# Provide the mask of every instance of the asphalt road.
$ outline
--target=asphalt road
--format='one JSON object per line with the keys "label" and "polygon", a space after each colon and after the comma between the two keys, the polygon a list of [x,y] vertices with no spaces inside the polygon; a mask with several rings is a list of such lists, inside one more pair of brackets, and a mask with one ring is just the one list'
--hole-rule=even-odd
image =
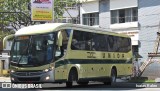
{"label": "asphalt road", "polygon": [[[15,88],[1,88],[0,91],[22,91],[22,89],[24,90],[35,91],[43,91],[43,90],[47,91],[54,90],[59,90],[57,91],[62,90],[93,90],[97,91],[101,90],[110,91],[116,90],[125,91],[123,90],[128,91],[136,91],[134,90],[139,91],[152,91],[150,90],[154,91],[152,90],[156,91],[160,91],[160,86],[159,88],[157,87],[153,88],[155,87],[151,88],[151,87],[144,88],[146,87],[136,87],[137,84],[140,85],[143,83],[135,83],[119,82],[112,85],[113,86],[107,85],[102,84],[104,83],[96,82],[93,82],[89,83],[89,85],[81,86],[83,85],[77,85],[75,82],[74,85],[72,88],[66,88],[66,85],[64,84],[52,84],[46,83],[48,84],[42,84],[42,88],[33,89],[20,88],[19,89]],[[149,84],[151,84],[150,82]]]}
{"label": "asphalt road", "polygon": [[[125,80],[117,79],[117,83],[113,84],[112,86],[110,85],[104,85],[103,83],[99,82],[91,82],[87,85],[84,86],[76,84],[75,82],[74,85],[72,88],[66,88],[66,84],[65,83],[61,84],[48,84],[50,83],[43,84],[39,84],[43,87],[42,88],[30,89],[32,88],[27,89],[29,88],[17,88],[19,89],[15,88],[2,88],[1,89],[2,85],[3,82],[4,83],[10,84],[10,79],[8,78],[2,78],[0,79],[4,79],[0,81],[2,82],[1,84],[0,82],[0,91],[22,91],[22,89],[24,90],[35,91],[43,91],[43,90],[47,91],[54,90],[59,90],[57,91],[62,90],[92,90],[97,91],[101,90],[110,91],[117,90],[122,91],[126,90],[124,91],[136,91],[134,90],[139,91],[160,91],[160,83],[155,84],[149,83],[144,84],[142,83],[130,83],[126,81],[128,80]],[[150,86],[148,87],[143,87],[145,86]]]}

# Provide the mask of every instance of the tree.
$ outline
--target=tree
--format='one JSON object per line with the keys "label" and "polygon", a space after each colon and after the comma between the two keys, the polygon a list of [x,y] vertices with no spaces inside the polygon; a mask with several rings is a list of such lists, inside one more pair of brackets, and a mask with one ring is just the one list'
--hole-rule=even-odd
{"label": "tree", "polygon": [[[0,33],[1,31],[0,35],[1,39],[5,36],[4,35],[10,34],[16,31],[20,28],[26,26],[32,25],[38,22],[31,21],[30,1],[32,0],[0,0]],[[75,3],[76,3],[76,0],[54,0],[54,18],[57,18],[62,17],[64,10],[65,12],[65,7],[66,5],[71,6]]]}
{"label": "tree", "polygon": [[[30,11],[28,9],[28,5],[30,1],[31,0],[5,0],[4,4],[3,2],[3,6],[2,10],[3,9],[1,12],[3,13],[1,13],[3,17],[1,18],[3,18],[2,21],[8,21],[8,25],[13,27],[13,28],[15,31],[22,27],[23,26],[27,26],[35,23],[31,21],[30,16]],[[5,27],[4,25],[3,27]]]}
{"label": "tree", "polygon": [[24,26],[27,26],[34,23],[32,21],[31,23],[29,11],[27,5],[28,7],[28,3],[31,1],[29,0],[0,0],[1,1],[0,6],[1,7],[0,14],[0,26],[1,24],[0,29],[0,38],[2,41],[3,37],[5,37],[7,35],[11,34],[18,30],[20,28]]}
{"label": "tree", "polygon": [[54,16],[56,19],[60,17],[62,17],[62,16],[64,12],[65,10],[66,12],[66,7],[73,7],[75,5],[77,5],[75,4],[79,1],[77,0],[55,0],[54,3],[54,9],[55,15]]}

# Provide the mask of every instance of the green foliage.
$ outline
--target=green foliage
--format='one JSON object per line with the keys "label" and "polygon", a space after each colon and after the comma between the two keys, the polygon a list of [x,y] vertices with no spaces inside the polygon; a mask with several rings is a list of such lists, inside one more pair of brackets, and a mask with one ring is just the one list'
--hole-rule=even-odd
{"label": "green foliage", "polygon": [[14,32],[12,30],[11,32],[5,31],[5,32],[0,30],[0,41],[2,41],[5,36],[12,34],[14,34]]}
{"label": "green foliage", "polygon": [[23,26],[27,26],[35,23],[31,21],[30,16],[30,11],[28,9],[28,5],[30,1],[31,0],[0,0],[1,4],[0,2],[0,9],[1,7],[0,12],[0,40],[1,40],[6,36],[14,33],[14,31],[16,31]]}
{"label": "green foliage", "polygon": [[31,22],[30,17],[30,16],[28,8],[28,2],[29,4],[30,0],[5,0],[5,2],[3,4],[3,8],[2,8],[4,12],[7,12],[5,13],[1,13],[3,17],[3,19],[1,20],[9,21],[9,23],[14,29],[15,30],[16,30],[22,27],[23,26],[27,26],[33,23]]}
{"label": "green foliage", "polygon": [[77,3],[77,0],[54,0],[54,10],[55,16],[53,17],[57,18],[62,17],[63,13],[64,13],[66,5],[67,7],[71,7]]}
{"label": "green foliage", "polygon": [[[0,38],[2,38],[7,35],[13,33],[13,30],[16,31],[20,28],[24,26],[27,26],[35,24],[36,22],[31,21],[30,12],[30,10],[28,10],[28,6],[31,0],[0,0],[0,33],[1,31],[0,36]],[[63,14],[65,10],[64,6],[65,8],[66,4],[67,6],[71,6],[76,3],[77,0],[54,0],[54,18],[57,18],[62,17]],[[14,29],[8,29],[8,26],[12,27]]]}

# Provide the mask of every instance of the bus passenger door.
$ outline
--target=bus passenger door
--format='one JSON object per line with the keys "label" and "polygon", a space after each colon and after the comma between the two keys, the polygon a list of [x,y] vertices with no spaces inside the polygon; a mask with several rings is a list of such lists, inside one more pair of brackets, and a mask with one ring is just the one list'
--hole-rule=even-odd
{"label": "bus passenger door", "polygon": [[67,49],[69,39],[71,30],[69,29],[65,29],[67,30],[62,30],[58,31],[57,40],[56,45],[57,47],[55,53],[55,60],[58,60],[55,65],[56,65],[55,74],[55,79],[64,80],[66,78],[65,75],[65,74],[67,70],[66,71],[65,57]]}
{"label": "bus passenger door", "polygon": [[65,73],[64,68],[64,60],[61,60],[55,63],[55,80],[64,80],[64,71]]}

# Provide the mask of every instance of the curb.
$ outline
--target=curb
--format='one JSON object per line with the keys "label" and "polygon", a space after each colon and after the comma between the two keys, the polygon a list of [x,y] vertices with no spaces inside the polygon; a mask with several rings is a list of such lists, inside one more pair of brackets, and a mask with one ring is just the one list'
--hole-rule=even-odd
{"label": "curb", "polygon": [[160,82],[160,78],[156,78],[155,81],[156,82]]}

